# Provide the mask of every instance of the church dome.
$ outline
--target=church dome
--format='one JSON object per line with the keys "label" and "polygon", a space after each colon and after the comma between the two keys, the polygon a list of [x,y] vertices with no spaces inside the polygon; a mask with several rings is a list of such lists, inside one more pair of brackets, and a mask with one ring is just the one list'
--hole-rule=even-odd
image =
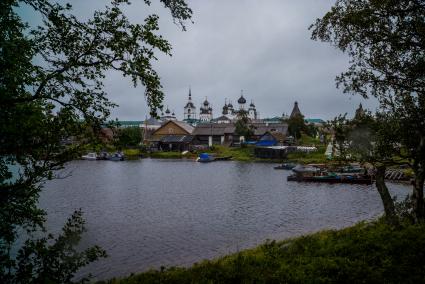
{"label": "church dome", "polygon": [[222,114],[224,115],[228,114],[228,108],[226,104],[223,108]]}
{"label": "church dome", "polygon": [[165,112],[167,115],[170,114],[170,110],[167,108]]}
{"label": "church dome", "polygon": [[243,96],[242,94],[241,96],[238,100],[238,103],[241,104],[245,104],[246,102],[246,100]]}
{"label": "church dome", "polygon": [[255,104],[254,106],[253,102],[251,102],[250,105],[251,108],[255,108]]}
{"label": "church dome", "polygon": [[204,106],[208,106],[209,104],[208,100],[206,98],[205,101],[203,103]]}

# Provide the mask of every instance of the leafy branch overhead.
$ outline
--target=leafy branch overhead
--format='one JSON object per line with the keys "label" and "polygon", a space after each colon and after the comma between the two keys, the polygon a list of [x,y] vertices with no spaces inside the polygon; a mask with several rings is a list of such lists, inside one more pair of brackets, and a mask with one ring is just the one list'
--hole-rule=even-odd
{"label": "leafy branch overhead", "polygon": [[346,92],[360,94],[365,97],[371,95],[385,99],[390,94],[400,94],[404,92],[424,94],[425,88],[425,79],[424,75],[425,69],[425,24],[423,17],[425,10],[425,5],[423,1],[399,0],[385,0],[381,1],[367,0],[354,1],[338,0],[329,12],[322,18],[317,20],[310,28],[312,32],[312,39],[330,42],[344,52],[348,53],[351,59],[348,71],[343,73],[337,78],[337,82],[343,86]]}
{"label": "leafy branch overhead", "polygon": [[400,163],[392,157],[400,157],[410,166],[414,173],[413,190],[413,203],[417,221],[425,220],[425,204],[423,196],[423,189],[425,178],[425,2],[418,0],[337,0],[329,12],[311,26],[312,32],[312,39],[328,42],[349,55],[350,63],[348,70],[336,78],[337,85],[343,87],[346,93],[359,94],[366,98],[372,96],[378,99],[379,105],[379,111],[376,117],[373,153],[374,158],[369,155],[368,160],[377,160],[381,162],[381,168],[385,173],[385,164]]}
{"label": "leafy branch overhead", "polygon": [[[23,3],[31,7],[40,14],[43,20],[43,25],[31,30],[27,38],[30,42],[27,52],[29,56],[37,56],[37,60],[27,62],[32,78],[28,91],[20,93],[19,96],[8,96],[2,103],[12,104],[37,100],[49,100],[62,107],[74,109],[84,116],[103,117],[109,115],[109,110],[114,104],[109,102],[103,89],[103,81],[106,71],[111,70],[119,71],[125,76],[129,76],[135,86],[142,84],[145,88],[145,97],[153,115],[162,104],[163,94],[159,76],[153,68],[151,63],[156,60],[155,51],[171,55],[171,46],[162,36],[155,34],[158,30],[158,16],[150,15],[145,19],[143,24],[135,24],[130,22],[121,9],[120,5],[129,4],[129,1],[114,1],[102,11],[96,11],[91,19],[82,21],[72,14],[72,7],[68,5],[53,4],[46,0],[40,0],[34,1],[24,0]],[[170,1],[163,0],[164,5],[170,9],[173,17],[184,28],[184,20],[190,19],[191,13],[185,2],[180,0]]]}
{"label": "leafy branch overhead", "polygon": [[[0,104],[2,108],[0,118],[0,283],[30,282],[23,279],[42,279],[48,281],[40,275],[51,272],[52,276],[59,277],[52,282],[68,282],[78,268],[105,254],[97,246],[81,254],[73,251],[74,241],[68,247],[63,240],[70,241],[70,237],[80,235],[83,231],[81,213],[74,215],[66,226],[67,230],[50,246],[52,238],[34,240],[30,234],[44,228],[46,213],[38,207],[38,198],[45,181],[54,178],[55,172],[63,167],[65,163],[77,157],[90,136],[94,137],[107,118],[115,104],[109,100],[103,87],[107,72],[116,71],[131,79],[134,86],[143,86],[145,98],[153,116],[162,105],[163,95],[160,79],[152,64],[157,60],[157,53],[171,55],[171,44],[158,33],[158,15],[150,15],[141,23],[133,23],[124,15],[123,8],[131,2],[124,0],[113,0],[103,10],[99,10],[86,20],[82,20],[73,14],[72,6],[61,1],[37,0],[0,0]],[[176,24],[185,30],[185,22],[191,18],[192,12],[184,0],[158,0],[169,10]],[[20,6],[30,8],[33,14],[43,21],[38,27],[30,26],[18,13]],[[14,246],[20,232],[29,233],[27,244],[21,248]],[[42,264],[51,260],[56,271]],[[69,138],[75,138],[75,143],[68,145],[63,142]],[[11,251],[19,249],[18,258]],[[150,1],[144,0],[145,4],[150,5]]]}

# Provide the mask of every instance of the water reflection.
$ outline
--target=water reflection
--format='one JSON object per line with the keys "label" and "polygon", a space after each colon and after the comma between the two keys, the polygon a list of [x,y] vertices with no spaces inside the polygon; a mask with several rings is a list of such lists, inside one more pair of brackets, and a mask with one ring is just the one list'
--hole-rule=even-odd
{"label": "water reflection", "polygon": [[[211,258],[259,244],[267,239],[278,239],[327,228],[336,228],[350,225],[358,221],[375,217],[383,211],[378,194],[373,186],[350,185],[304,184],[286,182],[287,171],[274,171],[271,164],[224,162],[202,164],[191,161],[146,159],[138,161],[119,162],[99,161],[81,161],[70,163],[66,169],[72,171],[72,176],[66,179],[49,182],[41,197],[41,204],[49,213],[48,228],[57,232],[74,209],[82,208],[87,220],[88,232],[83,239],[83,245],[100,244],[108,253],[110,257],[82,269],[81,274],[91,273],[100,278],[125,275],[163,265],[188,265],[206,258]],[[408,193],[407,188],[399,185],[390,185],[391,192],[402,198]]]}

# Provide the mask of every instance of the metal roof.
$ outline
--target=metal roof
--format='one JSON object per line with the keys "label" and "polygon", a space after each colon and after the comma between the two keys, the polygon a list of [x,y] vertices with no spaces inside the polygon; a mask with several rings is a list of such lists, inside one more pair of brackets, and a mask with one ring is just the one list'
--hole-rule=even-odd
{"label": "metal roof", "polygon": [[124,127],[129,126],[138,126],[144,122],[141,121],[118,121],[119,125]]}
{"label": "metal roof", "polygon": [[203,123],[205,124],[200,124],[196,126],[193,132],[193,135],[223,135],[226,133],[233,133],[235,130],[235,126],[232,124],[227,124],[229,123],[224,124],[210,123]]}
{"label": "metal roof", "polygon": [[194,138],[194,136],[190,135],[169,135],[162,137],[160,141],[163,143],[191,143]]}
{"label": "metal roof", "polygon": [[304,120],[308,123],[323,123],[321,124],[325,123],[325,121],[321,119],[317,118],[309,118]]}
{"label": "metal roof", "polygon": [[159,120],[153,117],[151,117],[148,119],[141,123],[148,125],[158,125],[158,126],[162,124],[162,121]]}

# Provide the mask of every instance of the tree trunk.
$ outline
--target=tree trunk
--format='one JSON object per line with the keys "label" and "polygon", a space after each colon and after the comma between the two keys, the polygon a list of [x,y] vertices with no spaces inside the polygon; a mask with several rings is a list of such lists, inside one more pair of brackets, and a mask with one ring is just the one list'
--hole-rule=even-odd
{"label": "tree trunk", "polygon": [[423,166],[416,166],[418,167],[414,167],[415,178],[413,182],[413,192],[412,196],[413,204],[413,208],[415,216],[415,221],[418,222],[423,222],[425,219],[425,215],[424,196],[423,191],[425,175]]}
{"label": "tree trunk", "polygon": [[398,225],[398,219],[396,215],[395,210],[394,202],[391,196],[385,183],[385,178],[386,166],[382,165],[377,167],[376,178],[376,186],[379,193],[384,206],[385,216],[386,219],[389,224],[396,226]]}

